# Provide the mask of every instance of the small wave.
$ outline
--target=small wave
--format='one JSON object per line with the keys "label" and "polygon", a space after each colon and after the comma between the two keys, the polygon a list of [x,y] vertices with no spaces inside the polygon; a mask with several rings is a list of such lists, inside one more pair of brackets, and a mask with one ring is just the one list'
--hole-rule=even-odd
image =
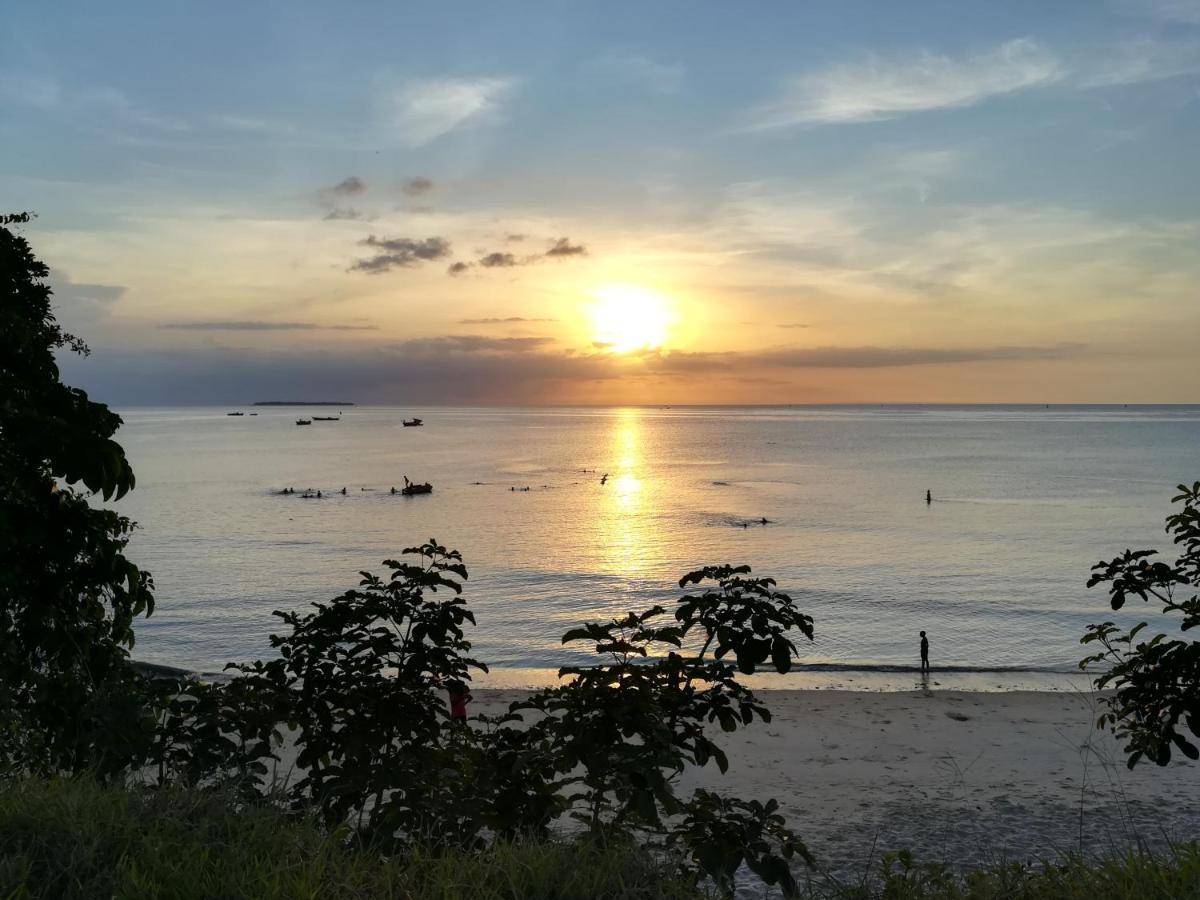
{"label": "small wave", "polygon": [[[932,671],[938,673],[983,674],[1005,673],[1014,674],[1070,674],[1078,671],[1076,667],[998,666],[952,665],[932,666]],[[838,663],[813,663],[809,664],[793,664],[791,672],[833,672],[920,673],[920,667],[915,665]]]}

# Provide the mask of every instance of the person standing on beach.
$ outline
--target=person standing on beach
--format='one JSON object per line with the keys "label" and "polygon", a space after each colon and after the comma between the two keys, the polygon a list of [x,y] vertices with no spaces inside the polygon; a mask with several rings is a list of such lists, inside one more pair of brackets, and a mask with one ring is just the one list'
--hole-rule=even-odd
{"label": "person standing on beach", "polygon": [[927,673],[930,671],[929,656],[929,643],[924,630],[920,631],[920,639],[921,673]]}
{"label": "person standing on beach", "polygon": [[464,687],[452,687],[448,689],[451,711],[451,719],[452,723],[465,725],[467,721],[467,704],[473,698],[469,691]]}

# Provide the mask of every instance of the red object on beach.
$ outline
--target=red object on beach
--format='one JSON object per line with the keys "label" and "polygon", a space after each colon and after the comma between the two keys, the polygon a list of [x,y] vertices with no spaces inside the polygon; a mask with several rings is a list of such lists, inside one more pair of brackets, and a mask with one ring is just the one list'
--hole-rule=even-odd
{"label": "red object on beach", "polygon": [[449,693],[450,697],[451,713],[451,720],[465,722],[467,717],[467,704],[472,699],[472,695],[466,690],[459,692],[451,689]]}

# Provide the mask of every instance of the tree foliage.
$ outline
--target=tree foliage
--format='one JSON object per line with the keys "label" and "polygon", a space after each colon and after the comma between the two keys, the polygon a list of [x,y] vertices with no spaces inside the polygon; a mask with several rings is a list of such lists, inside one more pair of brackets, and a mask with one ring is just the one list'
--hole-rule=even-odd
{"label": "tree foliage", "polygon": [[[1144,757],[1164,766],[1170,762],[1174,747],[1191,761],[1200,757],[1195,739],[1200,737],[1200,640],[1172,636],[1152,628],[1150,638],[1142,636],[1148,625],[1143,621],[1126,632],[1110,621],[1090,626],[1081,643],[1099,645],[1099,651],[1081,661],[1080,667],[1108,666],[1096,680],[1097,688],[1114,690],[1100,699],[1105,708],[1097,724],[1111,728],[1124,745],[1131,769]],[[1157,550],[1126,550],[1121,556],[1096,564],[1087,585],[1107,584],[1112,608],[1119,611],[1131,597],[1160,604],[1162,615],[1179,616],[1178,627],[1181,634],[1200,624],[1200,496],[1200,481],[1189,486],[1180,484],[1172,502],[1181,504],[1180,510],[1166,517],[1166,528],[1180,552],[1174,562],[1159,560]]]}
{"label": "tree foliage", "polygon": [[30,220],[27,214],[0,216],[0,773],[70,771],[91,767],[102,773],[120,772],[143,730],[145,709],[130,696],[141,680],[127,665],[135,618],[153,611],[152,579],[123,554],[133,523],[109,510],[91,507],[88,493],[116,499],[134,487],[134,475],[121,447],[111,438],[122,423],[117,414],[61,381],[55,356],[61,352],[88,353],[85,343],[62,330],[53,314],[47,268],[13,228]]}

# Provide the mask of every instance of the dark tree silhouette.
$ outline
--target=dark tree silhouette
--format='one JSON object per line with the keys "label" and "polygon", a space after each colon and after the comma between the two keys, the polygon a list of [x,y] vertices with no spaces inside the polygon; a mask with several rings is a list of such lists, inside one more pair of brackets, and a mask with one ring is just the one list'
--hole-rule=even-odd
{"label": "dark tree silhouette", "polygon": [[0,216],[0,774],[44,773],[93,769],[102,774],[120,771],[147,724],[141,706],[126,689],[139,680],[127,662],[134,618],[153,609],[152,579],[123,555],[132,523],[112,511],[89,506],[88,492],[116,499],[134,487],[134,476],[122,449],[112,438],[122,420],[106,407],[60,381],[56,352],[88,353],[85,343],[62,330],[53,315],[47,269],[13,227],[29,221],[28,213]]}

